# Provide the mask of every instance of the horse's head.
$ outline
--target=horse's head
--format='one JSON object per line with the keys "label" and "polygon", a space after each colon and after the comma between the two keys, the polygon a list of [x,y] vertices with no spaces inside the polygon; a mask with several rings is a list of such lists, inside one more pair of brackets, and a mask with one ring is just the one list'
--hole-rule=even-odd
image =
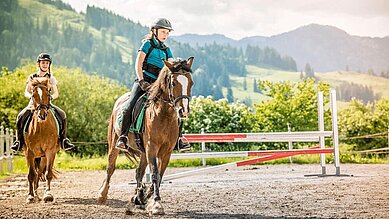
{"label": "horse's head", "polygon": [[45,78],[34,78],[30,83],[30,84],[32,91],[32,97],[33,105],[35,109],[39,119],[44,120],[46,119],[48,112],[50,104],[50,90],[51,86],[50,81],[48,78],[44,77]]}
{"label": "horse's head", "polygon": [[164,61],[165,66],[172,72],[168,75],[167,80],[169,91],[169,98],[173,105],[177,113],[180,118],[184,119],[188,118],[189,110],[190,112],[189,104],[193,82],[191,74],[192,70],[191,67],[193,63],[194,57],[190,57],[188,60],[183,60],[177,59],[171,63],[165,60]]}

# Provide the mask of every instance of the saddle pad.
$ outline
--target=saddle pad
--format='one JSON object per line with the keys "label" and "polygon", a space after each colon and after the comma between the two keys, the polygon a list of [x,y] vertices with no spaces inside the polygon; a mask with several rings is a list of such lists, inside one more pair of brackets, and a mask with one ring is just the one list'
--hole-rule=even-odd
{"label": "saddle pad", "polygon": [[[50,107],[49,112],[52,113],[52,114],[54,118],[55,123],[57,128],[57,133],[59,137],[60,128],[59,123],[59,122],[56,116],[55,115],[54,108]],[[24,126],[23,130],[26,135],[27,131],[27,130],[30,123],[32,119],[32,115],[34,114],[31,114],[27,120],[27,121]]]}
{"label": "saddle pad", "polygon": [[[132,114],[136,118],[132,118],[130,122],[131,122],[129,130],[129,132],[138,133],[143,133],[143,122],[145,111],[145,104],[144,104],[147,99],[147,95],[142,95],[137,101],[133,110]],[[119,112],[117,114],[116,122],[116,126],[120,129],[123,119],[123,113],[125,109],[129,107],[130,101],[128,98],[119,108]]]}

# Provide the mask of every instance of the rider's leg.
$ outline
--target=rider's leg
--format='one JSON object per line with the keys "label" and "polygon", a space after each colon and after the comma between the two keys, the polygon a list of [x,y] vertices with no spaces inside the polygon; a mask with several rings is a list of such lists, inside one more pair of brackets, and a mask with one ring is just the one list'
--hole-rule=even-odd
{"label": "rider's leg", "polygon": [[17,134],[17,139],[11,147],[12,150],[15,151],[19,151],[23,148],[24,142],[24,136],[23,129],[26,122],[31,115],[31,111],[29,109],[25,108],[18,114],[16,122]]}
{"label": "rider's leg", "polygon": [[54,108],[56,116],[61,124],[60,125],[59,141],[62,148],[63,149],[66,151],[73,149],[75,147],[71,142],[66,136],[67,128],[67,122],[66,113],[61,109],[53,104],[50,105]]}
{"label": "rider's leg", "polygon": [[174,149],[179,151],[183,151],[190,150],[190,144],[188,143],[184,143],[181,138],[182,136],[183,121],[180,119],[178,119],[179,131],[179,137]]}
{"label": "rider's leg", "polygon": [[140,96],[144,94],[144,92],[139,85],[137,81],[133,84],[133,85],[130,96],[129,101],[128,107],[124,109],[120,133],[120,136],[116,144],[116,148],[121,149],[119,150],[127,151],[127,138],[130,125],[132,116],[132,112],[136,102],[139,98]]}

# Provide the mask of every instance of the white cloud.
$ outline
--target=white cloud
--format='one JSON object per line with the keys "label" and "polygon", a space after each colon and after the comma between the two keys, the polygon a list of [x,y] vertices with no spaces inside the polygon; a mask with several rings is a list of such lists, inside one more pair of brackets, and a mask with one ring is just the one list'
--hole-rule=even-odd
{"label": "white cloud", "polygon": [[118,14],[147,26],[157,17],[165,17],[171,21],[175,30],[172,34],[177,35],[188,33],[206,34],[219,33],[235,39],[256,35],[269,36],[282,33],[312,23],[335,26],[353,35],[370,36],[389,36],[389,1],[383,0],[280,0],[240,0],[236,1],[222,0],[202,0],[190,1],[172,0],[168,1],[162,0],[112,0],[108,1],[100,0],[64,0],[78,10],[85,10],[87,4],[106,8]]}

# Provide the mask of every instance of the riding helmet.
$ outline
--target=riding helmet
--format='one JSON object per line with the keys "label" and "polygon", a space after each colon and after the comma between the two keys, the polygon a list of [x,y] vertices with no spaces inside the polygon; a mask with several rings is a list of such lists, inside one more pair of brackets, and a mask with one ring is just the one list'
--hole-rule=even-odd
{"label": "riding helmet", "polygon": [[43,53],[39,54],[37,58],[37,62],[44,61],[50,61],[51,64],[52,61],[51,56],[47,53]]}
{"label": "riding helmet", "polygon": [[159,18],[157,19],[153,22],[151,26],[151,30],[153,29],[157,29],[161,28],[170,30],[171,31],[173,30],[172,26],[169,20],[168,20],[164,18]]}

